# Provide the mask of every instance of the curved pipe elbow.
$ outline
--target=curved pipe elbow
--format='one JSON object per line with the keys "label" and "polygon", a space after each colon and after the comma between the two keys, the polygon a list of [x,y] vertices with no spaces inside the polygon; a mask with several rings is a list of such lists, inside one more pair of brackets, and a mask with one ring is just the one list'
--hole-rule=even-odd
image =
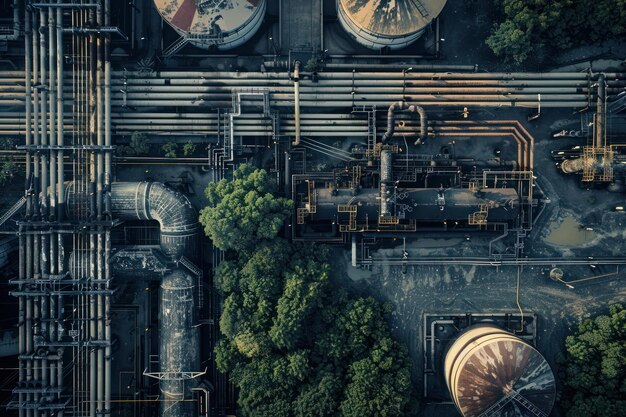
{"label": "curved pipe elbow", "polygon": [[158,182],[122,183],[111,184],[111,208],[113,216],[125,219],[154,220],[160,223],[160,241],[162,250],[171,257],[177,257],[184,255],[195,257],[195,249],[196,237],[199,231],[198,215],[188,199],[182,194]]}
{"label": "curved pipe elbow", "polygon": [[395,130],[396,112],[408,110],[407,111],[420,114],[420,137],[414,144],[422,143],[427,139],[428,133],[428,121],[427,114],[423,107],[416,105],[407,105],[406,102],[401,101],[392,104],[388,109],[387,120],[387,129],[382,138],[382,143],[385,144],[393,137]]}

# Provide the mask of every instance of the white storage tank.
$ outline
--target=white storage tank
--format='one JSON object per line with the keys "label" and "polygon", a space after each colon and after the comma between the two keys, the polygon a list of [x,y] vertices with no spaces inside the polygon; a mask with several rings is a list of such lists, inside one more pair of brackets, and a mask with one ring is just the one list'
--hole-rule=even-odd
{"label": "white storage tank", "polygon": [[250,40],[262,24],[266,9],[266,0],[154,0],[157,10],[167,23],[171,25],[181,36],[187,37],[188,41],[195,46],[207,49],[211,47],[216,47],[221,50],[231,49],[239,46]]}
{"label": "white storage tank", "polygon": [[387,47],[394,49],[399,49],[407,46],[416,40],[422,35],[426,28],[440,13],[448,0],[336,0],[338,17],[345,30],[359,43],[369,48],[376,49]]}
{"label": "white storage tank", "polygon": [[485,415],[507,417],[539,416],[548,417],[554,404],[556,392],[554,375],[546,360],[538,351],[525,341],[514,335],[495,326],[483,325],[470,328],[460,335],[452,344],[445,356],[445,378],[451,396],[459,412],[465,417],[476,417]]}

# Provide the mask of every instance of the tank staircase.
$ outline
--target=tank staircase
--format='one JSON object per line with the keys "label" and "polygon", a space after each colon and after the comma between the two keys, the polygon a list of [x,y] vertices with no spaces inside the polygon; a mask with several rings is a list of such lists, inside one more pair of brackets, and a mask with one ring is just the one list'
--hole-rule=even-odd
{"label": "tank staircase", "polygon": [[502,411],[506,405],[512,402],[515,402],[521,406],[531,414],[537,417],[548,417],[548,415],[516,391],[512,389],[508,394],[504,396],[478,417],[495,417],[500,416]]}
{"label": "tank staircase", "polygon": [[201,269],[185,256],[180,256],[182,257],[178,260],[178,264],[182,265],[186,270],[196,277],[197,281],[197,289],[198,299],[197,297],[198,308],[203,308],[204,304],[203,274]]}
{"label": "tank staircase", "polygon": [[420,0],[412,0],[411,3],[413,3],[416,7],[422,16],[423,18],[427,18],[429,15],[428,11],[427,10]]}
{"label": "tank staircase", "polygon": [[[0,218],[0,228],[14,215],[24,206],[27,200],[26,197],[22,196],[18,201],[3,214]],[[13,233],[15,232],[10,232]]]}
{"label": "tank staircase", "polygon": [[184,36],[181,36],[181,37],[171,44],[166,48],[163,50],[162,54],[164,58],[168,58],[174,55],[187,45],[188,41],[188,37]]}

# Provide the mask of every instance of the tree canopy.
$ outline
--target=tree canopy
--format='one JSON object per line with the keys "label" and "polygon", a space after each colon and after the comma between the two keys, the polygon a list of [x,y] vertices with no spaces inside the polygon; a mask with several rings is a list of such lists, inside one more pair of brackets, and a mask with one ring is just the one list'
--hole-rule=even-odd
{"label": "tree canopy", "polygon": [[561,403],[567,417],[591,417],[595,416],[616,417],[626,415],[626,311],[620,303],[610,306],[609,315],[602,315],[584,321],[580,324],[577,332],[566,338],[566,358],[564,366],[563,383],[564,388]]}
{"label": "tree canopy", "polygon": [[259,242],[268,241],[276,237],[283,225],[285,219],[291,212],[293,204],[291,200],[273,196],[277,189],[275,182],[265,170],[257,169],[248,164],[243,164],[234,171],[232,180],[223,179],[217,183],[210,183],[205,192],[209,204],[201,211],[200,221],[204,227],[205,232],[211,239],[215,246],[223,250],[250,250]]}
{"label": "tree canopy", "polygon": [[542,55],[552,50],[561,50],[586,44],[624,36],[626,32],[626,0],[597,0],[592,2],[573,0],[494,0],[503,15],[503,20],[495,25],[491,35],[486,41],[487,46],[497,55],[521,64],[532,56]]}
{"label": "tree canopy", "polygon": [[[312,245],[292,244],[275,236],[291,208],[291,201],[273,197],[274,186],[265,172],[246,165],[237,170],[232,181],[223,181],[206,189],[210,205],[202,213],[206,234],[219,240],[216,245],[227,249],[226,258],[215,271],[215,285],[224,298],[219,325],[223,337],[215,348],[215,358],[218,369],[228,374],[238,389],[239,414],[249,417],[279,417],[370,416],[393,417],[403,415],[409,400],[411,384],[407,349],[392,338],[388,322],[391,306],[377,301],[371,297],[354,297],[331,282],[328,248]],[[246,202],[259,199],[272,202],[243,207]],[[255,217],[253,222],[242,222],[246,214]],[[216,226],[211,224],[223,218],[230,219]],[[277,222],[275,227],[266,227],[273,219]]]}

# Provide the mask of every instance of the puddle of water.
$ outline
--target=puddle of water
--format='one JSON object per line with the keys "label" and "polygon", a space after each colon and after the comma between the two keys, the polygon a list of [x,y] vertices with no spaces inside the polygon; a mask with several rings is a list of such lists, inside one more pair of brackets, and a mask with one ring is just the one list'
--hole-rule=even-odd
{"label": "puddle of water", "polygon": [[561,225],[552,231],[546,240],[549,243],[561,246],[577,246],[588,243],[595,239],[596,235],[595,231],[588,231],[580,227],[580,224],[571,216],[565,218]]}

